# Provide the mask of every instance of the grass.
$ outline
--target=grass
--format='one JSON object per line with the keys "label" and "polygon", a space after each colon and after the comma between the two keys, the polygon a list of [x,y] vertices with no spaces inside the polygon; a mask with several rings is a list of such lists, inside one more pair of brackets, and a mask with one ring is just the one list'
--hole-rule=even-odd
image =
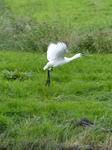
{"label": "grass", "polygon": [[[84,0],[79,2],[77,1],[62,1],[64,0],[56,1],[34,0],[30,1],[26,0],[22,1],[16,0],[1,0],[0,3],[0,52],[0,149],[29,149],[33,150],[42,149],[107,149],[111,149],[112,145],[112,105],[111,101],[112,97],[112,73],[111,69],[112,63],[111,59],[112,47],[112,14],[111,10],[112,4],[111,0],[99,1],[93,0],[95,1]],[[73,56],[75,52],[92,53],[92,57],[83,57],[63,66],[57,67],[51,74],[51,83],[49,87],[44,86],[47,76],[47,71],[43,71],[43,66],[47,63],[46,52],[47,47],[50,42],[56,42],[61,41],[67,43],[69,51],[68,56]],[[93,126],[84,127],[79,124],[82,118],[86,118],[93,123]]]}
{"label": "grass", "polygon": [[[44,72],[42,69],[46,62],[46,56],[38,54],[14,52],[0,52],[0,58],[1,62],[0,67],[0,83],[1,87],[0,94],[0,121],[1,143],[1,148],[14,149],[27,149],[28,147],[31,149],[38,149],[43,147],[46,149],[53,149],[59,146],[61,147],[72,146],[87,147],[87,145],[92,145],[96,146],[100,144],[100,145],[105,146],[111,146],[111,132],[108,131],[111,129],[112,122],[111,117],[112,112],[111,107],[112,107],[111,100],[112,96],[111,89],[112,80],[110,67],[112,66],[111,59],[111,55],[94,55],[91,57],[83,57],[61,67],[56,68],[51,74],[51,85],[48,87],[45,86],[45,82],[47,77],[47,72]],[[19,73],[24,72],[33,72],[33,76],[28,78],[23,78],[23,80],[19,80],[18,76],[12,80],[4,75],[4,70],[15,72],[17,69]],[[91,127],[84,128],[79,126],[76,126],[77,122],[81,118],[87,118],[95,124]]]}
{"label": "grass", "polygon": [[55,1],[55,3],[52,1],[47,2],[43,1],[20,1],[0,0],[0,14],[2,17],[0,18],[1,24],[0,31],[1,35],[0,36],[0,50],[11,50],[32,52],[46,52],[47,47],[50,42],[55,42],[62,41],[66,43],[69,47],[70,51],[77,52],[84,52],[82,53],[88,52],[97,53],[112,53],[112,35],[111,33],[112,31],[111,6],[112,5],[110,0],[101,2],[97,1],[93,1],[89,2],[88,0],[81,1],[80,3],[77,1]]}
{"label": "grass", "polygon": [[101,1],[102,0],[98,1],[97,0],[93,1],[85,0],[81,0],[79,4],[79,2],[74,0],[70,1],[59,0],[55,1],[55,2],[51,0],[47,1],[43,0],[44,1],[35,1],[37,0],[30,1],[26,0],[22,1],[17,0],[16,2],[13,0],[6,0],[6,1],[10,7],[13,13],[16,17],[20,16],[24,16],[25,13],[27,18],[27,16],[30,16],[37,19],[37,21],[43,21],[43,20],[47,21],[61,20],[61,22],[65,22],[66,20],[67,24],[66,25],[70,24],[71,21],[71,26],[74,26],[80,28],[85,27],[89,28],[94,26],[95,24],[95,28],[98,26],[103,27],[107,26],[106,27],[111,25],[112,15],[111,9],[112,5],[112,4],[111,0],[105,1],[107,0]]}

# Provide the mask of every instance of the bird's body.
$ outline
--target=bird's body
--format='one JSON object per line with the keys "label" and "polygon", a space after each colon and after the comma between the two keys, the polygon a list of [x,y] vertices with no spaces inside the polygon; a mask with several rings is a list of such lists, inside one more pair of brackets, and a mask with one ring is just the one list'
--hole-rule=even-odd
{"label": "bird's body", "polygon": [[67,47],[65,43],[58,42],[57,44],[51,43],[48,47],[47,54],[47,58],[49,62],[45,65],[43,69],[45,70],[48,69],[48,78],[46,84],[47,82],[49,86],[50,83],[50,73],[49,75],[50,68],[53,68],[67,63],[82,56],[82,55],[83,54],[79,53],[70,58],[65,57],[65,55],[67,52]]}
{"label": "bird's body", "polygon": [[47,68],[53,67],[57,67],[56,66],[64,64],[64,61],[65,63],[64,57],[67,52],[67,47],[65,43],[60,43],[60,42],[56,44],[51,43],[48,47],[47,54],[47,58],[49,62],[48,62],[44,68],[45,71]]}

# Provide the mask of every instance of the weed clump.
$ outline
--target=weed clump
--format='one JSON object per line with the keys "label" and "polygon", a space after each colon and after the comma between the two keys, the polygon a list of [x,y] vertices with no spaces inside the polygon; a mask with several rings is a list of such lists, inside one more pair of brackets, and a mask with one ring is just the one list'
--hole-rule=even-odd
{"label": "weed clump", "polygon": [[72,45],[72,47],[73,51],[82,52],[97,53],[112,53],[112,45],[111,40],[112,42],[112,37],[110,36],[108,32],[100,33],[102,32],[97,33],[93,32],[93,33],[86,34],[82,36],[82,35],[80,36],[78,40],[76,40],[76,43]]}
{"label": "weed clump", "polygon": [[34,76],[34,72],[30,71],[32,72],[19,72],[18,70],[12,71],[7,70],[3,70],[3,77],[8,80],[18,80],[22,81],[30,79]]}

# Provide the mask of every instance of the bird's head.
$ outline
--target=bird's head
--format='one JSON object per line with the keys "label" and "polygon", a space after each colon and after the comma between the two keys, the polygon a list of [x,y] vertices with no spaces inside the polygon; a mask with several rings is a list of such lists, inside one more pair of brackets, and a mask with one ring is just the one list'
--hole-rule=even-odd
{"label": "bird's head", "polygon": [[84,55],[81,53],[79,53],[75,55],[78,57],[76,58],[81,57]]}

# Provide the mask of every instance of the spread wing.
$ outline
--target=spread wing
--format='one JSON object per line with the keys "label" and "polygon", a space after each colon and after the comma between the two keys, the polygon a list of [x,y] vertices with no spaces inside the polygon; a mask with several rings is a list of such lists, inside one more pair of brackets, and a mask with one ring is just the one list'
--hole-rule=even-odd
{"label": "spread wing", "polygon": [[64,57],[67,52],[67,47],[65,43],[58,42],[57,44],[51,43],[48,47],[47,53],[47,57],[48,61],[52,61],[53,59],[60,58],[64,58]]}

